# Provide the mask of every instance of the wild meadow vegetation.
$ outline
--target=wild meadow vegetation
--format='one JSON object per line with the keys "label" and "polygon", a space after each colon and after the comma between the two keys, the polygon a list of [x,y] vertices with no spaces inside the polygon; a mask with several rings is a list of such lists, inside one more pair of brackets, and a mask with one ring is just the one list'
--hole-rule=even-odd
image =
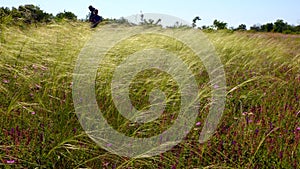
{"label": "wild meadow vegetation", "polygon": [[[22,26],[10,25],[1,25],[0,65],[0,168],[173,168],[300,168],[300,162],[300,36],[271,33],[261,33],[235,32],[223,30],[204,32],[215,48],[225,68],[227,88],[226,106],[221,121],[217,130],[209,141],[202,144],[199,143],[199,135],[209,109],[209,78],[200,62],[192,71],[195,75],[200,91],[205,91],[200,104],[199,116],[192,130],[182,142],[170,150],[160,155],[149,158],[141,158],[137,159],[117,156],[106,151],[93,142],[83,130],[77,119],[72,98],[72,80],[74,67],[79,53],[95,32],[101,30],[101,24],[98,28],[90,30],[89,23],[62,21],[43,24]],[[131,48],[120,49],[116,47],[115,55],[107,56],[106,61],[100,64],[96,83],[97,99],[100,108],[111,125],[117,130],[131,136],[140,137],[154,135],[166,130],[172,123],[172,119],[176,114],[177,102],[168,106],[162,116],[154,123],[140,126],[130,123],[118,115],[111,99],[109,85],[112,71],[121,60],[112,56],[125,57]],[[166,96],[178,101],[178,96],[172,92],[176,87],[171,90],[167,85],[176,85],[170,76],[157,70],[149,70],[142,74],[138,74],[131,86],[131,98],[134,106],[141,109],[148,106],[148,89],[153,88],[157,83],[162,84],[161,88],[166,91]],[[182,48],[172,47],[172,42],[165,41],[167,50],[182,50]],[[185,56],[186,62],[193,63],[193,57]],[[141,38],[134,41],[145,41],[145,38]],[[130,44],[130,41],[125,41],[123,45]]]}

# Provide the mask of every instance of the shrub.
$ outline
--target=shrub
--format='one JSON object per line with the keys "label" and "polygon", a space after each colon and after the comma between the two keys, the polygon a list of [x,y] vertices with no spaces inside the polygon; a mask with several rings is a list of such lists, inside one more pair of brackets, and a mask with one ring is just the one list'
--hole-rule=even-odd
{"label": "shrub", "polygon": [[55,19],[60,20],[64,19],[73,20],[77,20],[77,16],[73,13],[72,12],[68,12],[64,11],[65,12],[58,13],[55,18]]}

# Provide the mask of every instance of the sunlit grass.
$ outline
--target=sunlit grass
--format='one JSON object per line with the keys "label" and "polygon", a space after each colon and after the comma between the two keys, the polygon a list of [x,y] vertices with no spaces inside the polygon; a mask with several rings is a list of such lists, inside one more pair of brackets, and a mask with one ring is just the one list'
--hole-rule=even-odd
{"label": "sunlit grass", "polygon": [[[75,115],[72,98],[72,73],[78,55],[81,49],[91,36],[94,31],[89,29],[89,25],[84,23],[60,23],[20,29],[16,27],[3,27],[1,31],[0,62],[0,127],[0,165],[14,168],[18,167],[73,168],[221,168],[299,168],[300,148],[299,144],[300,134],[300,37],[276,34],[215,32],[205,33],[214,45],[225,67],[228,90],[226,106],[223,117],[218,129],[212,138],[207,143],[199,144],[198,139],[203,124],[198,124],[181,143],[166,153],[147,159],[130,159],[111,154],[98,147],[83,131]],[[109,84],[105,85],[111,78],[114,68],[122,61],[123,57],[112,58],[108,55],[106,61],[101,63],[97,78],[97,90],[99,106],[107,113],[106,117],[116,129],[129,135],[138,137],[158,134],[172,124],[172,118],[178,107],[169,105],[162,117],[153,123],[141,126],[135,126],[118,115],[109,97]],[[136,107],[141,109],[148,106],[147,97],[147,91],[155,87],[155,83],[168,84],[160,87],[168,93],[169,101],[178,101],[176,85],[171,77],[157,70],[149,70],[137,76],[132,84],[132,100]],[[167,50],[179,51],[185,61],[191,65],[197,65],[193,68],[199,88],[203,91],[198,121],[203,122],[209,109],[209,93],[208,76],[202,66],[178,44],[158,39],[165,42]],[[131,50],[121,48],[113,51],[125,57]],[[136,41],[147,40],[142,37],[136,37]],[[127,46],[131,42],[124,42]]]}

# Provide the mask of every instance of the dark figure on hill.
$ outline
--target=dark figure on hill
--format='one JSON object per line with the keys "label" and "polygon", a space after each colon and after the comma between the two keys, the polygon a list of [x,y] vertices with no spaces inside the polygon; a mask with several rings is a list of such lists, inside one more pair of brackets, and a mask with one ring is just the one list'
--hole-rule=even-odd
{"label": "dark figure on hill", "polygon": [[103,19],[102,17],[98,15],[98,10],[92,6],[89,6],[89,9],[91,13],[90,14],[89,20],[92,24],[91,28],[92,27],[93,28],[97,26]]}

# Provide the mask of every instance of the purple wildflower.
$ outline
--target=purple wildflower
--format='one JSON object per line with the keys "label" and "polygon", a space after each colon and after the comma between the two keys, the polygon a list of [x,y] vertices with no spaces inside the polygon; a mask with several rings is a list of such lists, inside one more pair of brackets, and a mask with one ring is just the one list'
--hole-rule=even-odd
{"label": "purple wildflower", "polygon": [[273,129],[273,123],[271,122],[269,123],[270,129]]}
{"label": "purple wildflower", "polygon": [[219,87],[216,83],[214,86],[214,89],[218,89]]}
{"label": "purple wildflower", "polygon": [[197,122],[196,125],[196,126],[200,126],[201,124],[201,122]]}
{"label": "purple wildflower", "polygon": [[17,124],[16,131],[17,135],[20,136],[21,134],[20,129],[19,131],[19,126]]}
{"label": "purple wildflower", "polygon": [[11,128],[10,134],[13,135],[15,131],[15,129],[13,128]]}
{"label": "purple wildflower", "polygon": [[260,129],[256,129],[255,132],[256,136],[258,134],[259,130]]}
{"label": "purple wildflower", "polygon": [[246,119],[247,125],[249,123],[249,119],[247,115],[246,117]]}
{"label": "purple wildflower", "polygon": [[5,79],[2,81],[7,84],[10,82],[9,80]]}
{"label": "purple wildflower", "polygon": [[280,159],[284,158],[283,157],[283,151],[280,151],[279,156]]}
{"label": "purple wildflower", "polygon": [[107,147],[111,147],[112,145],[113,144],[109,143],[108,142]]}
{"label": "purple wildflower", "polygon": [[7,160],[6,163],[9,164],[14,164],[15,162],[15,160]]}

